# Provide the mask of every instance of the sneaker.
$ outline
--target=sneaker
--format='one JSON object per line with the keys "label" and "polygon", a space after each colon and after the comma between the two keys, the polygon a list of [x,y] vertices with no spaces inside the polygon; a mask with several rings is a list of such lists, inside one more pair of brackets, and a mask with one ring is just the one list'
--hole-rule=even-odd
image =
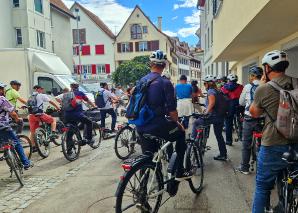
{"label": "sneaker", "polygon": [[180,176],[178,173],[175,179],[176,180],[180,182],[184,180],[186,180],[191,179],[193,175],[191,171],[186,171],[182,173]]}
{"label": "sneaker", "polygon": [[24,170],[28,170],[28,169],[33,167],[34,166],[33,162],[30,161],[29,164],[24,165]]}
{"label": "sneaker", "polygon": [[38,149],[35,145],[32,149],[32,151],[33,153],[38,152]]}
{"label": "sneaker", "polygon": [[86,144],[91,145],[93,145],[95,143],[94,139],[90,139],[92,140],[88,140],[86,143]]}
{"label": "sneaker", "polygon": [[219,156],[215,156],[214,159],[214,160],[223,161],[227,161],[227,156],[225,155],[217,155]]}
{"label": "sneaker", "polygon": [[250,172],[248,170],[244,170],[240,165],[239,167],[235,168],[235,171],[239,172],[243,174],[248,175]]}

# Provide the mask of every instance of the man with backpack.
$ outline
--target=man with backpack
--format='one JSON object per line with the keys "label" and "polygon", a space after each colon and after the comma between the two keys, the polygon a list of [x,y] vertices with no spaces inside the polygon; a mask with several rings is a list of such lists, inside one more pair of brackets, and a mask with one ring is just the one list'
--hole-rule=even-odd
{"label": "man with backpack", "polygon": [[27,105],[29,113],[30,136],[30,139],[33,143],[34,145],[35,141],[34,139],[35,131],[38,127],[39,129],[40,123],[41,121],[51,125],[51,128],[52,132],[50,137],[53,138],[57,138],[56,125],[56,119],[51,116],[44,113],[43,108],[45,103],[49,103],[53,106],[59,111],[60,109],[56,104],[55,102],[51,101],[49,97],[45,94],[43,94],[45,89],[38,85],[36,85],[32,88],[35,90],[31,96],[29,98],[27,102]]}
{"label": "man with backpack", "polygon": [[254,95],[256,90],[260,83],[260,79],[262,78],[263,74],[263,69],[259,67],[255,66],[250,68],[249,73],[249,84],[245,85],[245,86],[240,97],[240,98],[239,102],[241,106],[245,106],[244,120],[243,124],[242,145],[242,160],[241,164],[237,169],[236,167],[236,171],[240,172],[246,175],[249,174],[251,150],[252,150],[252,139],[253,133],[254,131],[258,131],[259,124],[262,118],[253,118],[250,113],[249,110],[250,106],[252,103],[254,99]]}
{"label": "man with backpack", "polygon": [[106,115],[109,114],[111,115],[112,119],[111,128],[111,132],[115,132],[115,128],[117,119],[117,115],[113,107],[113,101],[117,102],[119,99],[116,95],[108,90],[108,85],[105,81],[104,83],[101,83],[101,87],[98,92],[96,96],[95,101],[97,107],[100,108],[101,120],[101,128],[105,128],[105,123]]}
{"label": "man with backpack", "polygon": [[193,126],[192,135],[192,139],[196,138],[197,134],[197,127],[202,125],[206,125],[213,124],[214,128],[214,133],[216,137],[219,149],[219,155],[215,156],[213,160],[226,161],[227,159],[227,151],[225,142],[222,133],[224,122],[228,107],[228,103],[221,91],[217,90],[216,83],[216,77],[211,75],[206,75],[203,80],[206,91],[207,91],[206,108],[205,115],[206,113],[206,118],[200,118],[195,121]]}
{"label": "man with backpack", "polygon": [[[297,104],[297,97],[290,95],[297,92],[297,86],[293,83],[295,79],[292,79],[284,74],[289,65],[289,63],[286,52],[276,50],[266,53],[262,60],[262,64],[264,67],[264,74],[262,80],[267,83],[260,85],[257,89],[254,96],[254,100],[250,108],[251,115],[255,118],[265,115],[265,126],[263,130],[262,144],[258,156],[258,165],[256,175],[256,186],[252,213],[262,213],[270,209],[270,193],[273,188],[277,177],[287,166],[287,162],[282,159],[282,155],[289,150],[290,144],[295,151],[298,152],[297,139],[291,140],[286,138],[286,135],[282,135],[279,123],[280,108],[285,106],[285,105],[280,104],[280,99],[284,93],[291,97],[291,102]],[[293,130],[292,128],[297,126],[296,121],[297,113],[291,116],[282,117],[290,119],[288,128],[288,131]],[[286,107],[288,110],[293,106],[285,99]],[[275,87],[284,89],[281,91]],[[290,122],[294,120],[295,124]],[[283,210],[276,212],[285,212]],[[292,90],[295,86],[296,90]]]}
{"label": "man with backpack", "polygon": [[64,113],[65,124],[66,123],[76,123],[76,124],[80,122],[86,127],[86,137],[85,135],[88,144],[93,143],[92,130],[92,126],[93,124],[91,119],[87,117],[84,113],[83,106],[83,102],[85,102],[89,105],[94,108],[96,108],[96,106],[90,101],[86,95],[86,94],[79,90],[79,84],[77,83],[72,83],[71,85],[70,83],[71,91],[64,94],[62,98],[62,109]]}
{"label": "man with backpack", "polygon": [[[145,139],[142,135],[146,134],[150,134],[164,139],[168,141],[175,142],[176,140],[177,164],[177,169],[176,180],[179,181],[190,179],[193,174],[189,171],[185,171],[183,166],[185,150],[186,150],[185,136],[185,132],[183,127],[178,120],[177,103],[172,83],[168,79],[161,76],[164,69],[166,67],[167,59],[166,55],[160,50],[156,50],[150,56],[150,64],[151,72],[141,79],[133,90],[129,105],[128,104],[126,117],[129,119],[129,123],[133,123],[137,126],[137,130],[142,137],[142,141],[141,145],[143,153],[147,151],[153,153],[158,150],[159,144],[153,142],[153,141]],[[169,115],[169,120],[164,116]]]}
{"label": "man with backpack", "polygon": [[227,77],[228,82],[221,88],[221,91],[229,97],[229,109],[228,114],[225,120],[226,134],[226,144],[230,146],[232,146],[233,140],[233,136],[232,138],[233,132],[233,124],[234,116],[239,112],[237,112],[239,105],[239,99],[243,89],[243,86],[237,83],[238,79],[238,76],[234,74],[229,74]]}

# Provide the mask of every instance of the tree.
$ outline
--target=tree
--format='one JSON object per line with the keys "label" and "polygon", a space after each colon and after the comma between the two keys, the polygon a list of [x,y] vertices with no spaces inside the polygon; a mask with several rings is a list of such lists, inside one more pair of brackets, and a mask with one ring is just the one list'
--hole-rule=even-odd
{"label": "tree", "polygon": [[149,60],[149,56],[138,56],[133,59],[133,60],[122,63],[116,70],[112,75],[113,82],[117,84],[121,84],[122,86],[126,86],[130,84],[130,83],[134,83],[142,77],[149,73],[150,69],[148,65]]}

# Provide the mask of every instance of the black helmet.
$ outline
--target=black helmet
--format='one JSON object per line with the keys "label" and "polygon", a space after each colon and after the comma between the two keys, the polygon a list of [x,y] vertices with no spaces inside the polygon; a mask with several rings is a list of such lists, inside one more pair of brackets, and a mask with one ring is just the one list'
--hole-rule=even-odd
{"label": "black helmet", "polygon": [[10,83],[10,85],[16,85],[21,86],[21,82],[20,82],[16,80],[12,80]]}
{"label": "black helmet", "polygon": [[263,69],[260,67],[254,66],[249,69],[249,74],[254,75],[258,77],[261,77],[263,74]]}
{"label": "black helmet", "polygon": [[76,89],[79,88],[79,83],[75,82],[74,82],[70,84],[70,86],[72,89]]}

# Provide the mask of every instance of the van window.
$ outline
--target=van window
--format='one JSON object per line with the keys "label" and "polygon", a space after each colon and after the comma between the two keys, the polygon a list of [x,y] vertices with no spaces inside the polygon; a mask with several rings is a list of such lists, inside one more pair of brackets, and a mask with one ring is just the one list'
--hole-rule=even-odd
{"label": "van window", "polygon": [[52,89],[55,88],[58,90],[56,91],[60,93],[62,92],[62,88],[54,81],[53,80],[53,79],[46,77],[39,77],[38,80],[38,85],[44,88],[46,93],[49,94],[53,93],[52,92]]}

